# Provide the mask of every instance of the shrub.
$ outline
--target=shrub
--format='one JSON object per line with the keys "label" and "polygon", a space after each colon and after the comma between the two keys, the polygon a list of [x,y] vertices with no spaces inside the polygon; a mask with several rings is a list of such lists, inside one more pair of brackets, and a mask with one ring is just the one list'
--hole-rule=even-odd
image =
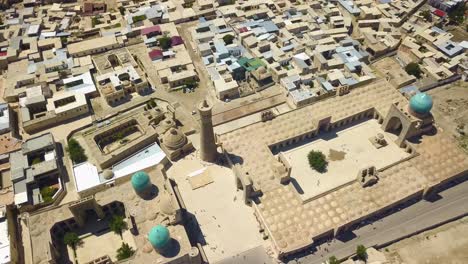
{"label": "shrub", "polygon": [[122,6],[121,6],[118,8],[121,15],[124,16],[125,14],[125,8]]}
{"label": "shrub", "polygon": [[427,21],[432,21],[432,16],[430,10],[424,10],[420,12],[420,15]]}
{"label": "shrub", "polygon": [[119,261],[122,260],[126,259],[132,256],[135,252],[135,250],[126,243],[123,242],[121,247],[117,250],[117,258]]}
{"label": "shrub", "polygon": [[227,36],[226,34],[223,38],[223,42],[224,41],[226,45],[232,44],[234,39],[234,36],[233,36],[229,34]]}
{"label": "shrub", "polygon": [[310,167],[314,169],[319,172],[323,172],[325,171],[328,164],[328,163],[325,156],[322,152],[311,150],[308,155],[308,159]]}
{"label": "shrub", "polygon": [[465,19],[465,12],[466,8],[464,3],[462,1],[456,8],[449,12],[448,13],[449,21],[452,23],[459,25],[463,24],[463,23]]}
{"label": "shrub", "polygon": [[421,76],[422,71],[421,70],[419,66],[419,64],[413,62],[406,65],[405,70],[408,74],[412,75],[419,79]]}
{"label": "shrub", "polygon": [[68,142],[67,152],[69,153],[70,157],[75,164],[85,162],[87,159],[87,157],[85,153],[83,148],[81,146],[76,140],[72,138]]}

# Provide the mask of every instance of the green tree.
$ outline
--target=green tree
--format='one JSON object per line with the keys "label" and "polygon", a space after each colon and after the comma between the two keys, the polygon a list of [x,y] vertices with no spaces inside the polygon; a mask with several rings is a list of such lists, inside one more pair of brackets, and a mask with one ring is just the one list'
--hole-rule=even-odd
{"label": "green tree", "polygon": [[33,159],[31,163],[31,165],[34,165],[42,162],[42,160],[38,157],[37,157]]}
{"label": "green tree", "polygon": [[232,35],[228,34],[223,37],[223,41],[224,41],[226,45],[232,44],[235,37]]}
{"label": "green tree", "polygon": [[419,64],[412,62],[407,65],[406,64],[405,70],[408,74],[412,75],[419,79],[421,76],[422,72],[419,66]]}
{"label": "green tree", "polygon": [[338,264],[342,263],[334,256],[331,256],[328,261],[328,264]]}
{"label": "green tree", "polygon": [[72,138],[68,141],[67,152],[69,153],[70,157],[75,164],[85,162],[87,159],[87,157],[84,150],[81,146],[76,140]]}
{"label": "green tree", "polygon": [[47,186],[42,188],[41,187],[40,191],[42,198],[46,203],[49,202],[51,202],[53,200],[53,196],[58,190],[58,188],[54,187]]}
{"label": "green tree", "polygon": [[166,35],[158,39],[159,42],[159,46],[163,49],[169,49],[171,46],[171,38]]}
{"label": "green tree", "polygon": [[185,80],[184,83],[185,87],[188,88],[196,88],[198,86],[198,82],[195,80]]}
{"label": "green tree", "polygon": [[325,156],[322,152],[313,150],[311,151],[310,151],[307,157],[308,157],[308,159],[310,167],[314,169],[319,172],[323,172],[326,170],[328,163]]}
{"label": "green tree", "polygon": [[118,7],[120,13],[123,17],[125,14],[125,8],[123,6],[119,6],[121,7]]}
{"label": "green tree", "polygon": [[119,261],[122,260],[126,259],[132,256],[135,252],[135,250],[126,243],[123,242],[121,247],[117,250],[117,258]]}
{"label": "green tree", "polygon": [[422,11],[421,10],[420,15],[427,21],[432,21],[432,15],[430,11],[430,10],[427,9]]}
{"label": "green tree", "polygon": [[358,245],[356,249],[356,256],[359,260],[366,261],[367,259],[367,254],[366,249],[364,245]]}
{"label": "green tree", "polygon": [[64,237],[63,241],[65,245],[70,246],[73,250],[75,258],[76,256],[76,247],[80,244],[81,240],[77,234],[73,232],[67,232],[64,236]]}
{"label": "green tree", "polygon": [[459,25],[463,24],[463,23],[465,19],[465,12],[466,8],[465,3],[461,2],[457,7],[448,13],[449,21],[452,23]]}
{"label": "green tree", "polygon": [[109,223],[109,226],[110,230],[119,235],[120,235],[121,238],[123,238],[122,235],[123,229],[124,231],[127,227],[127,223],[124,221],[124,217],[122,216],[116,215],[115,214]]}

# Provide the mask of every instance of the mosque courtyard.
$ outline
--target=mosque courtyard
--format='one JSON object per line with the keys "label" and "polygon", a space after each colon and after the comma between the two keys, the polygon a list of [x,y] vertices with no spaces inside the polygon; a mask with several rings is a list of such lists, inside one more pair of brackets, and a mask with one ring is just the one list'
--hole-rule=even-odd
{"label": "mosque courtyard", "polygon": [[[410,156],[404,149],[397,146],[393,141],[398,137],[391,133],[384,132],[377,120],[372,119],[355,122],[341,128],[332,130],[321,135],[311,141],[300,142],[299,146],[295,145],[286,149],[283,153],[289,162],[292,168],[291,175],[295,186],[303,201],[307,201],[339,187],[355,181],[358,174],[359,170],[371,166],[375,166],[377,170],[383,168]],[[321,151],[327,158],[328,164],[327,171],[320,173],[309,167],[307,154],[313,150]],[[369,139],[379,133],[384,135],[387,145],[380,148],[376,148]]]}

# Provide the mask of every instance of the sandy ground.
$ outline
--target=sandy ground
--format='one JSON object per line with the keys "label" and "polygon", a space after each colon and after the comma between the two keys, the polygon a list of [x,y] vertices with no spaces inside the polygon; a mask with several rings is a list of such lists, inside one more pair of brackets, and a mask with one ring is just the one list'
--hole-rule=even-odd
{"label": "sandy ground", "polygon": [[[244,204],[242,192],[235,189],[235,182],[233,173],[229,168],[216,165],[209,165],[203,164],[194,156],[199,154],[194,153],[177,162],[168,170],[168,176],[176,180],[184,202],[189,213],[194,215],[200,226],[201,233],[195,234],[198,241],[202,241],[203,248],[211,264],[218,261],[235,255],[259,246],[267,246],[268,241],[264,241],[259,232],[258,223],[254,217],[252,208]],[[203,168],[206,168],[213,178],[214,182],[198,189],[192,190],[186,175]]]}
{"label": "sandy ground", "polygon": [[387,259],[392,261],[389,263],[400,264],[423,264],[464,264],[468,263],[468,217],[459,220],[409,238],[396,243],[382,250],[387,255]]}
{"label": "sandy ground", "polygon": [[[356,124],[339,131],[332,131],[311,142],[284,152],[285,157],[288,159],[292,167],[291,177],[295,179],[302,190],[298,191],[301,195],[302,199],[307,200],[342,185],[355,180],[359,170],[372,165],[378,169],[391,164],[410,155],[400,148],[393,141],[397,136],[383,131],[375,118],[370,120]],[[311,168],[308,163],[307,154],[312,150],[318,150],[325,154],[329,163],[327,171],[323,173],[319,173]],[[368,139],[378,133],[383,133],[388,145],[379,149],[375,148]]]}

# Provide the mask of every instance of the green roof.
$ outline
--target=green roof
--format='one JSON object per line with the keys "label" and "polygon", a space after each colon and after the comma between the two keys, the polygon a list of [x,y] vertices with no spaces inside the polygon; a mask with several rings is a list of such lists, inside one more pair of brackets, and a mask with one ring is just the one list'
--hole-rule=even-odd
{"label": "green roof", "polygon": [[143,171],[139,171],[132,175],[131,182],[132,185],[136,192],[143,192],[147,187],[151,185],[151,183],[148,174]]}
{"label": "green roof", "polygon": [[170,240],[170,236],[169,231],[165,226],[159,224],[151,229],[148,235],[148,239],[151,244],[154,248],[161,249],[165,248],[168,244]]}
{"label": "green roof", "polygon": [[261,59],[257,58],[253,58],[249,59],[245,57],[242,57],[236,62],[243,67],[248,71],[253,71],[265,65]]}

